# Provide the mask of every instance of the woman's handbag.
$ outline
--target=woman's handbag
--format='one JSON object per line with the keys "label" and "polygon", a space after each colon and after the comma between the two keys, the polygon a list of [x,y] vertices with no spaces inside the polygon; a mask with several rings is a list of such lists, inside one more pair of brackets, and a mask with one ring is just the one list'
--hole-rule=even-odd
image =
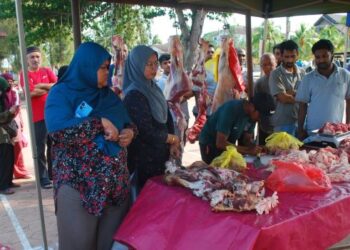
{"label": "woman's handbag", "polygon": [[10,138],[13,138],[17,136],[18,130],[18,126],[15,120],[13,119],[12,121],[5,125],[3,125],[3,127],[8,134],[9,134]]}

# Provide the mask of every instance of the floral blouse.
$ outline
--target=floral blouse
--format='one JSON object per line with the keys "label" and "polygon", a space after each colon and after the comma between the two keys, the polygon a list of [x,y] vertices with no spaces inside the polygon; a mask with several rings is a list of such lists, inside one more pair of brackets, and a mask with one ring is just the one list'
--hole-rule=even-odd
{"label": "floral blouse", "polygon": [[93,140],[98,134],[103,133],[103,127],[100,119],[92,118],[78,125],[49,134],[53,141],[52,149],[53,157],[53,178],[55,198],[56,200],[57,193],[61,185],[67,185],[77,190],[80,194],[82,206],[91,214],[98,216],[102,214],[105,206],[112,205],[121,205],[126,199],[129,192],[129,173],[127,169],[127,154],[126,149],[122,149],[117,157],[112,157],[104,154]]}

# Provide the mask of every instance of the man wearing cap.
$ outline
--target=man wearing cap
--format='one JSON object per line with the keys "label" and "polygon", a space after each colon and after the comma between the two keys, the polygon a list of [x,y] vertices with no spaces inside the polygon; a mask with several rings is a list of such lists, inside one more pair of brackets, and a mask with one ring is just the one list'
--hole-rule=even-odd
{"label": "man wearing cap", "polygon": [[319,129],[327,122],[340,123],[343,121],[344,107],[344,101],[346,101],[346,123],[350,123],[350,73],[333,63],[333,59],[334,47],[330,40],[325,39],[321,39],[313,45],[312,52],[314,55],[314,60],[317,68],[305,76],[300,85],[297,91],[296,100],[299,104],[298,123],[298,135],[299,139],[303,139],[312,133],[312,131]]}
{"label": "man wearing cap", "polygon": [[[30,94],[32,105],[32,120],[34,124],[35,134],[35,141],[37,149],[38,163],[39,169],[40,183],[42,188],[51,188],[52,185],[48,177],[48,172],[46,167],[45,146],[47,138],[47,131],[44,118],[44,109],[47,96],[50,89],[57,80],[56,76],[49,68],[45,67],[41,67],[41,53],[40,48],[33,46],[27,48],[27,53],[28,77]],[[20,74],[20,83],[23,88],[24,86],[23,71]]]}
{"label": "man wearing cap", "polygon": [[237,146],[238,153],[255,155],[261,151],[261,148],[257,146],[253,143],[253,134],[255,126],[255,122],[259,121],[260,114],[268,115],[274,110],[274,101],[272,97],[265,93],[257,93],[251,101],[240,99],[242,100],[233,100],[225,103],[215,112],[210,116],[202,130],[199,139],[200,149],[202,160],[208,164],[210,164],[212,160],[223,152],[229,144],[235,144],[238,139],[243,135],[244,138],[242,146]]}

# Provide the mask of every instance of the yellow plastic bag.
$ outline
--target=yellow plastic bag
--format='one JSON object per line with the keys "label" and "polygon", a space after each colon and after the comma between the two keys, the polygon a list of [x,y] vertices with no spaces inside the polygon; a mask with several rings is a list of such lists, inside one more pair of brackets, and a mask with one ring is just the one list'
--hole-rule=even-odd
{"label": "yellow plastic bag", "polygon": [[285,132],[276,132],[267,137],[265,141],[266,143],[266,147],[269,151],[270,152],[275,152],[279,150],[299,149],[299,147],[303,145],[303,143],[293,136]]}
{"label": "yellow plastic bag", "polygon": [[246,162],[242,155],[237,151],[236,147],[230,145],[226,147],[226,151],[225,151],[219,156],[215,158],[214,158],[210,165],[215,167],[228,168],[234,169],[238,171],[240,171],[246,168]]}

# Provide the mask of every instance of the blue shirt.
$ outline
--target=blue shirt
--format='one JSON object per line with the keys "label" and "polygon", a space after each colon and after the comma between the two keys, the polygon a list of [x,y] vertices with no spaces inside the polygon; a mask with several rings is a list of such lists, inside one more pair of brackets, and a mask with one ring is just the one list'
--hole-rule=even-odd
{"label": "blue shirt", "polygon": [[164,89],[167,82],[168,77],[167,75],[163,73],[160,78],[156,81],[156,83],[159,87],[164,94]]}
{"label": "blue shirt", "polygon": [[253,132],[255,125],[255,123],[251,121],[250,117],[244,112],[243,108],[244,100],[233,100],[225,103],[219,107],[217,111],[210,116],[202,130],[199,138],[199,142],[204,145],[209,145],[216,146],[216,136],[218,131],[228,136],[228,141],[233,144],[235,143],[237,139],[241,136],[244,131]]}
{"label": "blue shirt", "polygon": [[306,129],[309,134],[313,130],[321,128],[325,122],[333,122],[337,123],[342,122],[344,111],[344,100],[349,99],[350,97],[350,73],[334,64],[334,72],[327,78],[319,73],[317,69],[312,71],[304,77],[297,91],[296,97],[296,101],[306,103],[308,104],[306,120]]}

